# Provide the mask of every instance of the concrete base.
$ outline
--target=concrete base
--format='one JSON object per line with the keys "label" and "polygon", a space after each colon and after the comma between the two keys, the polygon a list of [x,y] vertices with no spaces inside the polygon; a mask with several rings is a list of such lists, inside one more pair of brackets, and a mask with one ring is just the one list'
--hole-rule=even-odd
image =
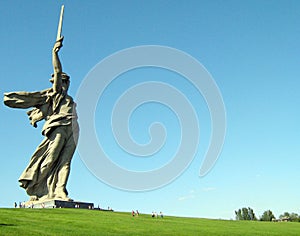
{"label": "concrete base", "polygon": [[94,204],[92,203],[83,202],[75,201],[69,201],[57,200],[53,199],[55,200],[49,200],[33,202],[30,202],[30,204],[27,204],[27,207],[32,208],[73,208],[90,209],[94,209]]}

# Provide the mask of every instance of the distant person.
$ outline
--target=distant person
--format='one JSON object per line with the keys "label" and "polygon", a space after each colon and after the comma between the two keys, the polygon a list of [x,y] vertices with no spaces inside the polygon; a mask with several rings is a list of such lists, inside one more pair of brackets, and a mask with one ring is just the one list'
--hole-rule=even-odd
{"label": "distant person", "polygon": [[139,212],[140,211],[136,210],[136,215],[139,216]]}
{"label": "distant person", "polygon": [[160,217],[163,218],[164,217],[162,212],[160,212]]}
{"label": "distant person", "polygon": [[156,217],[155,216],[154,212],[152,212],[152,218]]}
{"label": "distant person", "polygon": [[17,204],[18,203],[14,202],[14,207],[17,208]]}
{"label": "distant person", "polygon": [[132,215],[134,218],[135,214],[134,210],[132,210],[132,211]]}

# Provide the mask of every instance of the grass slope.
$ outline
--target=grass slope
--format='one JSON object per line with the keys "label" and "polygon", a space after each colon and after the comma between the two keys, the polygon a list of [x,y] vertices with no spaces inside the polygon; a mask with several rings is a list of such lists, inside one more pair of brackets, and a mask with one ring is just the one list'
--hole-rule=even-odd
{"label": "grass slope", "polygon": [[300,235],[300,223],[294,223],[288,222],[284,223],[239,221],[211,220],[207,219],[187,218],[175,217],[153,218],[149,215],[142,214],[138,217],[132,217],[130,213],[106,212],[94,210],[74,209],[6,209],[2,208],[0,211],[0,235],[215,235],[243,235],[245,236],[262,235],[266,236],[271,235],[276,235],[280,236],[285,235]]}

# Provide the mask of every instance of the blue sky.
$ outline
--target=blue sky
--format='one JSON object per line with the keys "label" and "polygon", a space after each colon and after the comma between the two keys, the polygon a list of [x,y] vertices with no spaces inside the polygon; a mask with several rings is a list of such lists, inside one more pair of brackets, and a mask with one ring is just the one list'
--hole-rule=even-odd
{"label": "blue sky", "polygon": [[[125,168],[140,170],[156,168],[167,162],[176,150],[180,133],[176,116],[168,108],[152,103],[135,111],[129,123],[129,128],[135,140],[143,144],[150,140],[147,131],[150,123],[157,120],[164,123],[168,134],[164,148],[156,156],[138,160],[118,148],[110,130],[110,113],[113,102],[123,92],[138,81],[154,80],[172,84],[184,93],[193,105],[199,118],[200,141],[196,156],[185,172],[168,185],[152,191],[133,192],[121,190],[107,185],[95,177],[88,169],[77,152],[73,158],[71,175],[68,184],[69,195],[76,200],[94,202],[96,206],[109,207],[119,211],[130,211],[137,208],[140,212],[162,211],[167,215],[174,215],[213,218],[234,218],[234,210],[246,206],[252,207],[258,216],[270,208],[277,217],[285,211],[300,213],[299,205],[300,125],[299,65],[300,19],[300,1],[85,1],[2,1],[0,9],[2,69],[0,92],[41,90],[50,86],[48,79],[52,72],[51,59],[51,49],[55,40],[59,13],[61,4],[66,4],[63,31],[65,38],[60,54],[65,71],[71,75],[70,94],[75,97],[81,83],[90,70],[100,61],[119,50],[142,45],[162,45],[178,49],[189,54],[203,64],[213,77],[223,97],[227,118],[227,132],[222,152],[214,168],[204,177],[199,178],[199,170],[208,145],[211,129],[209,112],[202,96],[180,76],[155,68],[147,68],[129,72],[117,78],[106,91],[97,106],[95,124],[97,135],[105,150],[112,160]],[[18,187],[18,179],[35,149],[42,139],[40,128],[34,129],[28,122],[25,110],[10,109],[2,104],[0,108],[1,118],[1,162],[0,171],[2,179],[0,186],[2,193],[0,199],[0,207],[12,207],[14,202],[28,200],[25,191]]]}

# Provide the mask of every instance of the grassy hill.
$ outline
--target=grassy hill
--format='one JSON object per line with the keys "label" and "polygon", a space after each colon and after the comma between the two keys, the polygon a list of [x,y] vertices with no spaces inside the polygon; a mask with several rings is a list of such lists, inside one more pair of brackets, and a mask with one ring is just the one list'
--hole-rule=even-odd
{"label": "grassy hill", "polygon": [[235,221],[215,220],[191,218],[171,217],[165,216],[163,219],[159,218],[153,218],[149,215],[142,214],[138,217],[132,217],[130,213],[111,212],[107,212],[95,210],[73,209],[6,209],[2,208],[0,211],[0,235],[145,235],[215,235],[241,235],[245,236],[262,235],[266,236],[271,235],[276,235],[280,236],[285,235],[300,235],[300,223],[284,222],[263,222]]}

